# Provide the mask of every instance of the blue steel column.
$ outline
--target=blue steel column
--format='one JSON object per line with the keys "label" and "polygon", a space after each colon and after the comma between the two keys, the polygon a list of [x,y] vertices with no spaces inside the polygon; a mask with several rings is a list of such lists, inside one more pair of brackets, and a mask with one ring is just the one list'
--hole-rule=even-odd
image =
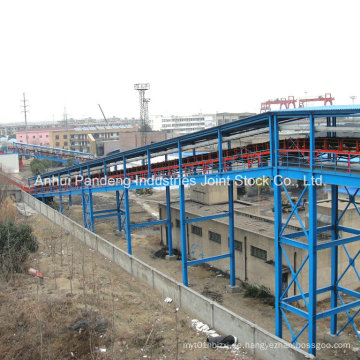
{"label": "blue steel column", "polygon": [[[338,246],[331,248],[331,287],[332,285],[331,294],[331,309],[337,308],[337,301],[338,293],[337,289],[338,271]],[[338,185],[331,185],[331,198],[332,204],[331,211],[332,223],[331,221],[332,229],[332,240],[337,240],[339,236],[338,227]],[[335,336],[337,332],[337,314],[333,314],[330,319],[330,333]],[[329,124],[336,128],[336,117],[332,117],[331,122],[329,117]],[[331,136],[336,137],[336,132],[333,132]]]}
{"label": "blue steel column", "polygon": [[[91,185],[88,190],[88,210],[90,222],[90,229],[93,233],[94,231],[94,224],[93,209],[93,205],[92,192]],[[89,180],[91,178],[91,174],[90,167],[88,167],[88,176]]]}
{"label": "blue steel column", "polygon": [[[128,190],[126,187],[124,190],[124,197],[125,217],[125,226],[126,234],[127,244],[128,254],[132,254],[131,233],[130,222],[130,218],[129,197]],[[124,183],[126,183],[126,159],[124,155],[123,157],[123,165]]]}
{"label": "blue steel column", "polygon": [[180,179],[179,194],[180,219],[181,243],[182,265],[182,270],[183,284],[188,287],[188,280],[187,259],[187,247],[186,240],[187,242],[186,226],[185,222],[186,218],[185,207],[185,191],[183,183],[182,158],[182,147],[179,139],[178,144],[179,166],[179,175]]}
{"label": "blue steel column", "polygon": [[80,167],[80,174],[82,178],[81,185],[81,197],[82,201],[83,219],[84,227],[87,227],[86,222],[86,202],[84,188],[83,173],[83,169],[84,168]]}
{"label": "blue steel column", "polygon": [[282,214],[281,191],[281,181],[278,177],[279,149],[279,130],[276,115],[272,119],[270,115],[269,120],[270,144],[271,164],[273,168],[273,177],[272,181],[274,192],[274,219],[275,241],[275,330],[278,337],[282,338],[283,334],[281,305],[282,285],[282,252],[280,236],[282,225]]}
{"label": "blue steel column", "polygon": [[[337,307],[337,296],[338,265],[338,246],[333,246],[331,249],[331,310]],[[332,224],[331,222],[332,230],[332,240],[338,240],[338,185],[331,185],[331,199],[332,205],[331,212]],[[333,314],[331,317],[330,333],[335,336],[337,332],[337,314]]]}
{"label": "blue steel column", "polygon": [[[167,238],[168,246],[169,256],[172,256],[173,254],[172,235],[172,229],[171,210],[171,205],[170,190],[170,186],[166,186],[166,196],[167,216],[167,230],[168,228],[167,234]],[[165,160],[167,163],[168,159],[168,155],[166,154],[165,154]]]}
{"label": "blue steel column", "polygon": [[[332,122],[331,126],[334,127],[336,127],[336,120],[337,120],[335,116],[332,117]],[[332,137],[336,137],[336,132],[333,132],[332,135]]]}
{"label": "blue steel column", "polygon": [[149,180],[151,177],[151,157],[149,149],[147,149],[147,161],[148,175]]}
{"label": "blue steel column", "polygon": [[218,163],[219,161],[218,168],[218,172],[220,175],[223,171],[223,160],[222,141],[222,135],[220,129],[218,129]]}
{"label": "blue steel column", "polygon": [[[69,186],[69,190],[71,190],[71,178],[70,171],[68,171],[68,176]],[[69,203],[69,207],[73,206],[72,205],[72,197],[70,193],[68,197]]]}
{"label": "blue steel column", "polygon": [[120,196],[119,191],[116,191],[116,196],[117,212],[118,229],[120,231],[122,230],[121,217],[121,209]]}
{"label": "blue steel column", "polygon": [[88,206],[90,222],[90,229],[93,233],[94,231],[94,225],[93,208],[93,201],[91,189],[89,189],[88,198]]}
{"label": "blue steel column", "polygon": [[60,213],[63,213],[63,205],[62,201],[61,188],[61,177],[59,172],[58,177],[58,191],[60,195],[59,196],[59,205]]}
{"label": "blue steel column", "polygon": [[166,196],[167,216],[167,236],[168,248],[169,256],[171,256],[173,255],[172,236],[172,231],[171,212],[170,191],[170,186],[166,186]]}
{"label": "blue steel column", "polygon": [[311,169],[310,178],[307,179],[309,184],[308,186],[309,204],[309,228],[308,232],[309,242],[308,248],[309,258],[309,306],[308,313],[309,329],[308,333],[309,351],[311,354],[316,355],[316,346],[311,346],[316,344],[316,320],[317,298],[316,289],[317,291],[317,251],[316,247],[317,243],[317,199],[316,186],[313,182],[313,173],[315,165],[315,127],[313,114],[309,116],[310,138],[310,167]]}
{"label": "blue steel column", "polygon": [[235,256],[234,235],[234,215],[233,194],[233,180],[229,181],[228,190],[229,213],[229,242],[230,264],[230,286],[235,286]]}

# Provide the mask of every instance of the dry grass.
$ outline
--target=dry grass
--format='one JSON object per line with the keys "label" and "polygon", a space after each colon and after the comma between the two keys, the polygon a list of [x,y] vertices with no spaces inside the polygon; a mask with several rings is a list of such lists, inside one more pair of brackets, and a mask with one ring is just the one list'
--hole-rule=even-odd
{"label": "dry grass", "polygon": [[[185,342],[206,342],[206,337],[191,328],[191,317],[179,310],[176,322],[175,304],[166,304],[163,298],[119,268],[110,261],[86,247],[55,225],[38,215],[29,217],[39,244],[39,251],[30,258],[30,265],[41,271],[44,276],[43,282],[26,274],[15,274],[9,283],[0,280],[0,353],[2,359],[40,360],[44,359],[95,359],[176,359],[177,337],[179,341],[178,359],[246,359],[250,358],[243,354],[239,358],[228,350],[199,349],[191,350],[184,347]],[[86,321],[92,325],[100,319],[106,319],[107,323],[106,329],[96,331],[92,326],[80,332],[71,328],[79,321]],[[100,352],[100,348],[104,348],[107,352]]]}
{"label": "dry grass", "polygon": [[9,197],[6,197],[0,204],[0,223],[3,223],[11,219],[14,223],[18,219],[17,214],[16,208],[14,204],[14,200]]}

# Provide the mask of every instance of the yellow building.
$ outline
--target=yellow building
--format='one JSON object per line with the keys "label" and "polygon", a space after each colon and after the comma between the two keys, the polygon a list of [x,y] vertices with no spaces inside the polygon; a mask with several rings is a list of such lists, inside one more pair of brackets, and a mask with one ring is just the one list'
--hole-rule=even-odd
{"label": "yellow building", "polygon": [[90,145],[89,135],[92,135],[92,137],[96,142],[100,141],[111,140],[118,140],[121,133],[135,130],[134,128],[112,125],[110,126],[96,126],[82,127],[64,130],[54,130],[50,132],[50,146],[57,148],[86,152],[90,152],[96,155],[96,147]]}

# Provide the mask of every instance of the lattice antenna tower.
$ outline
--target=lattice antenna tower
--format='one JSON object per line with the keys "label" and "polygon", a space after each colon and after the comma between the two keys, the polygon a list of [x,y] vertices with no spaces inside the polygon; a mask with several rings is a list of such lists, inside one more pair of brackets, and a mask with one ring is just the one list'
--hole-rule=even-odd
{"label": "lattice antenna tower", "polygon": [[24,113],[25,127],[26,141],[27,145],[29,142],[28,133],[27,116],[28,108],[27,101],[25,97],[25,91],[23,94],[22,105],[21,105],[23,108],[22,112]]}
{"label": "lattice antenna tower", "polygon": [[134,89],[138,91],[139,92],[140,114],[140,120],[141,142],[141,146],[145,146],[146,144],[146,132],[148,128],[148,103],[151,99],[145,98],[145,91],[150,89],[150,84],[148,83],[139,83],[134,85]]}

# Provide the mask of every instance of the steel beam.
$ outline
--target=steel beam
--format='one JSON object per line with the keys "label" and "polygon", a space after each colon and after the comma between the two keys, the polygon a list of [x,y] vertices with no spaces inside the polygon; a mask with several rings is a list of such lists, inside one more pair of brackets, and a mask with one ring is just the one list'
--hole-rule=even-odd
{"label": "steel beam", "polygon": [[180,222],[181,244],[182,270],[183,284],[188,287],[188,280],[187,257],[187,244],[186,223],[185,200],[185,190],[184,186],[182,182],[183,178],[182,161],[182,146],[180,141],[178,141],[179,166],[179,172],[181,184],[179,187],[179,196],[180,218]]}
{"label": "steel beam", "polygon": [[[205,258],[189,261],[187,262],[187,266],[191,266],[200,264],[212,261],[220,260],[223,259],[228,258],[231,256],[228,252],[227,254],[224,254],[211,257]],[[236,284],[232,285],[230,286],[236,286],[234,285]]]}
{"label": "steel beam", "polygon": [[280,237],[282,226],[282,214],[281,191],[281,185],[276,183],[274,180],[276,175],[278,175],[279,151],[279,130],[276,115],[270,120],[270,126],[271,130],[270,135],[271,136],[270,143],[270,152],[272,156],[271,162],[274,170],[273,172],[272,183],[274,191],[274,218],[275,252],[275,331],[277,336],[282,338],[283,334],[283,326],[282,328],[283,315],[281,309],[282,283],[282,258],[281,237]]}
{"label": "steel beam", "polygon": [[[309,352],[315,356],[316,354],[316,320],[317,298],[317,248],[316,250],[317,242],[317,191],[316,186],[310,181],[308,186],[309,206],[309,227],[308,231],[309,243],[308,247],[309,261],[309,296],[308,319],[309,324],[308,329],[308,334]],[[315,164],[315,140],[314,119],[312,115],[309,116],[310,138],[310,167],[313,171]],[[308,181],[312,178],[308,179]]]}
{"label": "steel beam", "polygon": [[[61,214],[63,214],[63,206],[62,195],[60,195],[59,198],[59,209]],[[60,190],[61,187],[61,177],[59,173],[58,178],[58,186]],[[50,182],[50,191],[51,189],[51,180]]]}
{"label": "steel beam", "polygon": [[[68,196],[68,200],[69,208],[72,206],[72,197],[71,192]],[[71,190],[71,178],[70,171],[68,171],[68,175],[69,187],[70,192]]]}
{"label": "steel beam", "polygon": [[235,286],[235,255],[234,234],[234,214],[233,193],[233,181],[229,181],[228,188],[228,199],[229,213],[228,211],[229,217],[229,246],[230,266],[230,286]]}
{"label": "steel beam", "polygon": [[173,254],[172,235],[172,229],[171,210],[171,204],[170,191],[170,187],[168,186],[166,186],[166,200],[167,220],[167,240],[169,256],[172,256]]}
{"label": "steel beam", "polygon": [[185,223],[191,223],[205,221],[212,220],[220,218],[228,217],[229,216],[229,212],[225,212],[227,213],[211,215],[200,217],[194,218],[190,218],[185,220]]}
{"label": "steel beam", "polygon": [[130,225],[130,228],[134,228],[150,226],[166,224],[167,223],[167,219],[163,220],[151,221],[150,222],[138,223]]}
{"label": "steel beam", "polygon": [[218,171],[220,175],[223,171],[223,152],[222,145],[223,143],[222,138],[222,134],[220,129],[218,129],[218,160],[219,158],[218,165]]}
{"label": "steel beam", "polygon": [[117,214],[117,218],[118,230],[120,231],[122,230],[122,226],[121,215],[122,215],[121,208],[121,204],[120,195],[119,191],[116,191],[116,203],[117,209],[116,207]]}
{"label": "steel beam", "polygon": [[[125,227],[127,243],[127,249],[129,254],[132,254],[131,230],[130,221],[130,214],[129,195],[128,190],[126,187],[124,190],[124,197],[125,217]],[[126,162],[126,158],[127,157],[123,156],[123,170],[124,178],[125,180],[127,175]]]}

